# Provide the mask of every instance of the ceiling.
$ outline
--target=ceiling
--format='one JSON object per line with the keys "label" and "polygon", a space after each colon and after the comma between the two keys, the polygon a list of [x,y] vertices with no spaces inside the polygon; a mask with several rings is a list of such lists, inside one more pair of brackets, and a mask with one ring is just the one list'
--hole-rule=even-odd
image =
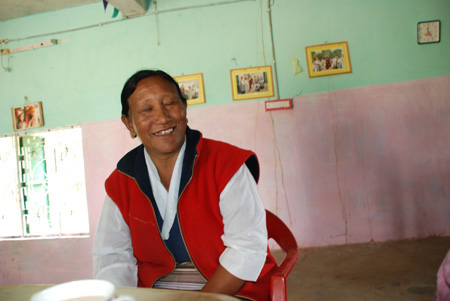
{"label": "ceiling", "polygon": [[89,4],[102,1],[103,0],[0,0],[0,21],[4,21],[12,19],[26,16],[34,14],[57,10]]}

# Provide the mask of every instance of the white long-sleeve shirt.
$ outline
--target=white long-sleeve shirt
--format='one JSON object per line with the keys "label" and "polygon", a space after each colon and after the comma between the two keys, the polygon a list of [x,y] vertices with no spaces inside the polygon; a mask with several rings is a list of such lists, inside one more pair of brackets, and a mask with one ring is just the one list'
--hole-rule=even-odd
{"label": "white long-sleeve shirt", "polygon": [[[219,258],[220,264],[234,276],[247,281],[256,281],[265,262],[267,247],[267,235],[265,211],[260,198],[255,180],[244,163],[232,178],[221,193],[219,203],[224,225],[224,234],[221,238],[226,248]],[[94,262],[94,278],[108,280],[119,286],[137,286],[137,269],[136,260],[133,255],[133,251],[129,229],[117,206],[110,197],[106,195],[97,229],[93,250]],[[154,192],[158,207],[164,220],[172,219],[169,225],[173,224],[174,214],[166,211],[176,208],[178,194],[171,191],[173,185],[179,186],[179,177],[181,173],[181,164],[175,164],[174,174],[178,176],[178,181],[173,176],[168,192],[155,175],[156,169],[153,170],[151,159],[146,152],[146,161]],[[179,155],[180,162],[184,155],[184,146]],[[155,186],[154,179],[160,182]],[[175,194],[176,199],[169,198]]]}

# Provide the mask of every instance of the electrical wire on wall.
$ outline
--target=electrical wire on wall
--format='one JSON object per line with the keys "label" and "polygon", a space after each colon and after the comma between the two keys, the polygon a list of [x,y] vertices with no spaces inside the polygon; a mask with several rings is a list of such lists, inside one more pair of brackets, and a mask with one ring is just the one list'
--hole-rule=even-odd
{"label": "electrical wire on wall", "polygon": [[44,33],[36,35],[24,37],[16,38],[12,38],[8,39],[9,42],[18,41],[41,37],[45,36],[54,35],[71,32],[107,25],[113,24],[115,23],[137,18],[146,17],[157,14],[166,13],[185,10],[199,8],[214,6],[219,5],[233,4],[233,3],[254,1],[256,0],[230,0],[226,1],[222,1],[211,3],[195,5],[169,9],[161,10],[153,12],[150,11],[142,15],[130,16],[124,17],[121,19],[116,19],[108,21],[80,27],[64,30],[48,33]]}
{"label": "electrical wire on wall", "polygon": [[[159,33],[158,22],[157,18],[159,14],[198,8],[208,7],[212,6],[221,5],[231,4],[241,2],[255,1],[253,0],[229,0],[227,1],[221,1],[212,3],[188,6],[176,8],[167,9],[159,11],[157,9],[157,1],[153,1],[155,7],[154,12],[149,11],[148,13],[142,15],[126,16],[121,19],[116,19],[108,21],[95,24],[74,28],[54,32],[38,34],[30,36],[15,38],[10,38],[8,39],[4,38],[0,40],[0,47],[1,64],[4,71],[7,72],[11,70],[10,65],[10,49],[3,49],[3,44],[10,42],[16,42],[31,39],[52,35],[57,35],[72,32],[103,26],[141,17],[155,15],[156,29],[157,41],[157,45],[160,45],[160,40]],[[5,65],[3,56],[8,53],[8,62],[6,66]],[[20,51],[22,51],[22,48],[28,48],[33,49],[36,47],[20,47]],[[65,42],[61,41],[57,43]]]}
{"label": "electrical wire on wall", "polygon": [[[0,48],[1,64],[4,71],[6,72],[10,71],[10,61],[11,57],[10,54],[10,50],[6,48],[6,49],[3,48],[3,44],[7,43],[8,41],[7,39],[4,39],[0,40]],[[4,56],[8,54],[8,58],[6,67],[5,68],[4,61]]]}
{"label": "electrical wire on wall", "polygon": [[273,35],[272,21],[271,14],[271,7],[270,0],[267,0],[268,23],[269,27],[269,31],[271,40],[272,56],[273,71],[274,77],[274,85],[275,95],[275,99],[279,99],[278,79],[277,78],[277,68],[276,64],[275,53]]}
{"label": "electrical wire on wall", "polygon": [[[276,184],[276,213],[279,209],[278,197],[279,193],[278,189],[277,170],[278,164],[281,170],[281,185],[285,200],[286,208],[289,220],[289,224],[292,225],[292,219],[290,210],[288,197],[285,184],[284,175],[284,170],[282,162],[281,153],[278,144],[277,137],[275,129],[275,122],[271,111],[269,112],[272,124],[274,149],[275,163],[275,172],[274,176]],[[271,41],[272,57],[273,72],[274,78],[274,83],[275,99],[279,99],[279,94],[277,72],[277,68],[276,64],[274,43],[273,36],[273,31],[271,13],[271,5],[270,0],[267,0],[267,8],[269,29]]]}
{"label": "electrical wire on wall", "polygon": [[160,43],[159,31],[158,22],[158,14],[157,5],[157,1],[153,1],[154,6],[155,22],[155,27],[157,40],[157,44],[159,47]]}

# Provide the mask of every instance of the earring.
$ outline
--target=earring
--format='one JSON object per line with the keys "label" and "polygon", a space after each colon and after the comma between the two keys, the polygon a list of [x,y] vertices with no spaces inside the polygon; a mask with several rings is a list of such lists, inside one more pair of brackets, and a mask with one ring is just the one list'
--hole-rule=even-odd
{"label": "earring", "polygon": [[130,136],[133,140],[134,139],[138,136],[135,134],[130,132]]}

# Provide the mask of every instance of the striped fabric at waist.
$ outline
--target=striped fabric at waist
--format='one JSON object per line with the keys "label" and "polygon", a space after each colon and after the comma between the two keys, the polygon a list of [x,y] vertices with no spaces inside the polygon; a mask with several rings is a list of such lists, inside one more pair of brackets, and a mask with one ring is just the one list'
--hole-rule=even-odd
{"label": "striped fabric at waist", "polygon": [[206,279],[200,274],[192,263],[188,262],[178,263],[173,271],[168,275],[163,277],[157,281],[154,285],[155,288],[175,289],[186,290],[201,290],[206,283]]}

